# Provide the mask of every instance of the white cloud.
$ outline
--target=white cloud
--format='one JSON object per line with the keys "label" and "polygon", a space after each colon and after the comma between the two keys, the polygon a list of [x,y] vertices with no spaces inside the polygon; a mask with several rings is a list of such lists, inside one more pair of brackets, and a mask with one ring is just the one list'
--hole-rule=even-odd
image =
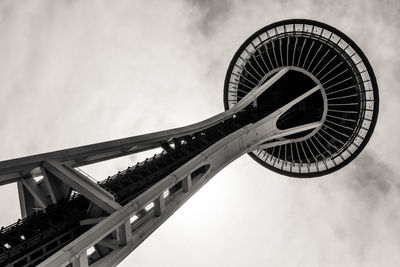
{"label": "white cloud", "polygon": [[[226,69],[235,51],[250,34],[269,23],[288,18],[310,18],[325,22],[343,31],[358,43],[373,65],[380,86],[381,109],[378,126],[365,153],[352,164],[339,172],[324,178],[305,181],[281,177],[266,170],[247,158],[242,158],[221,172],[124,261],[121,266],[264,266],[398,266],[400,261],[398,233],[399,217],[399,188],[398,183],[400,144],[397,140],[400,132],[397,115],[400,111],[398,44],[400,7],[398,1],[340,1],[330,2],[301,0],[297,1],[209,1],[204,2],[190,1],[161,2],[157,1],[67,1],[3,2],[0,6],[0,160],[108,140],[179,126],[201,120],[222,110],[222,87]],[[15,188],[8,186],[0,189],[2,201],[13,204],[0,206],[2,226],[14,222],[19,208]],[[96,174],[104,173],[99,169]]]}

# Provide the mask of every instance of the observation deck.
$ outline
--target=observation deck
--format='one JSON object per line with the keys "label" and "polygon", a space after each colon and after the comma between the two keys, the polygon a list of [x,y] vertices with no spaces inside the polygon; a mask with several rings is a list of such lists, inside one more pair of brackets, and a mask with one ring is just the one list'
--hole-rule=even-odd
{"label": "observation deck", "polygon": [[322,121],[321,126],[301,133],[265,143],[265,148],[251,152],[250,156],[265,167],[285,175],[296,177],[315,177],[330,173],[344,166],[357,156],[368,141],[373,131],[377,119],[379,98],[376,79],[370,64],[360,48],[347,36],[331,26],[316,21],[302,20],[288,20],[275,23],[261,29],[248,38],[236,53],[230,64],[225,78],[224,97],[225,109],[230,109],[253,88],[261,85],[282,68],[289,68],[290,72],[265,93],[257,103],[270,113],[314,85],[320,85],[320,90],[302,102],[294,106],[277,121],[278,128],[284,129],[312,121]]}

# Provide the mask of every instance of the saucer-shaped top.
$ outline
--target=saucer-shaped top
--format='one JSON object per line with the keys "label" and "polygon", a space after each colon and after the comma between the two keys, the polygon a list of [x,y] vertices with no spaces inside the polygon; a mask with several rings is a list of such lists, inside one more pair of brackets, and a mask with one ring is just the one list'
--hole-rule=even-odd
{"label": "saucer-shaped top", "polygon": [[324,121],[320,127],[298,134],[270,141],[269,148],[251,152],[250,156],[265,167],[282,174],[295,177],[313,177],[328,174],[346,165],[358,155],[370,138],[377,120],[379,96],[375,75],[366,57],[357,45],[347,36],[331,26],[311,20],[296,19],[277,22],[261,29],[248,38],[235,54],[227,71],[224,87],[224,101],[225,109],[230,109],[252,89],[262,84],[284,67],[289,67],[290,71],[277,83],[266,91],[260,100],[259,106],[271,113],[300,94],[316,85],[320,85],[321,89],[283,114],[277,123],[278,128],[284,129],[315,121]]}

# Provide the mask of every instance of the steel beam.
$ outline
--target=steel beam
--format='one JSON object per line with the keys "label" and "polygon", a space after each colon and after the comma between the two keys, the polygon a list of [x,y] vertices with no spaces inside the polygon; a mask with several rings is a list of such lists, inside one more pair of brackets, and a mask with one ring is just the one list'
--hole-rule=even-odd
{"label": "steel beam", "polygon": [[47,207],[50,204],[45,194],[38,186],[35,180],[31,177],[30,178],[26,178],[22,180],[22,183],[27,190],[33,197],[35,201],[38,205],[38,208],[42,208],[43,209]]}
{"label": "steel beam", "polygon": [[25,177],[25,178],[17,182],[18,191],[20,206],[21,213],[22,219],[32,214],[35,210],[42,209],[46,208],[50,203],[50,199],[47,195],[47,192],[43,190],[35,180],[31,177]]}
{"label": "steel beam", "polygon": [[69,192],[70,186],[64,183],[53,174],[52,173],[47,171],[45,168],[41,167],[41,170],[47,190],[53,204],[55,204],[66,197],[68,192]]}
{"label": "steel beam", "polygon": [[27,192],[27,191],[22,182],[23,181],[18,181],[17,184],[19,200],[20,205],[21,217],[24,218],[30,215],[34,212],[34,201],[32,195]]}
{"label": "steel beam", "polygon": [[98,217],[96,218],[90,218],[82,220],[79,222],[81,226],[82,225],[89,225],[96,224],[100,222],[106,218],[107,217]]}
{"label": "steel beam", "polygon": [[49,160],[44,163],[43,167],[64,182],[80,193],[94,203],[99,207],[110,213],[114,212],[116,210],[121,207],[115,200],[113,196],[84,175],[65,164],[61,164],[53,160]]}

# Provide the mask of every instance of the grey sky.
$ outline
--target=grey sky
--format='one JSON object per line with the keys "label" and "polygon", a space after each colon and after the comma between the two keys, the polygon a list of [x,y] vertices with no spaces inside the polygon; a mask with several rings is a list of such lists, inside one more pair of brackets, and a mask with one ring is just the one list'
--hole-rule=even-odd
{"label": "grey sky", "polygon": [[[298,18],[315,19],[332,25],[351,37],[367,55],[377,76],[381,99],[379,122],[367,149],[352,164],[336,173],[322,178],[307,180],[292,179],[272,173],[244,156],[222,171],[124,261],[121,266],[248,266],[400,266],[400,260],[400,176],[400,151],[398,115],[400,111],[400,58],[396,52],[400,35],[400,1],[388,1],[238,1],[49,1],[0,1],[0,160],[93,143],[190,124],[223,111],[222,90],[225,73],[231,58],[242,42],[259,28],[281,19]],[[20,215],[15,184],[0,188],[0,225],[12,224]],[[134,157],[86,168],[95,178],[102,179],[139,159]]]}

